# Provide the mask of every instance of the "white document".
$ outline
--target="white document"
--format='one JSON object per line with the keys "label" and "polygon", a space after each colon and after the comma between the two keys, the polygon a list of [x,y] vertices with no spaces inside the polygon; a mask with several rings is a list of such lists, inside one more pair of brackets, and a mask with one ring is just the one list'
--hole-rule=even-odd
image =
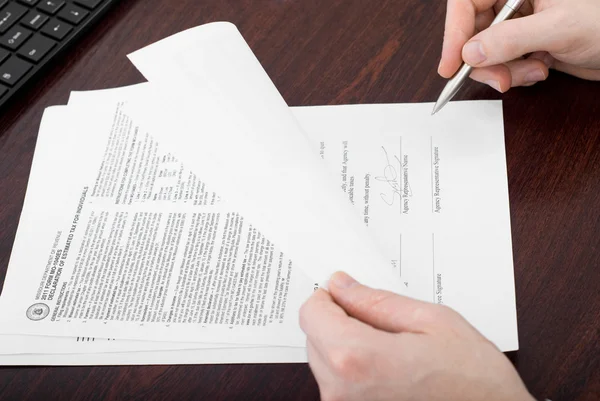
{"label": "white document", "polygon": [[[507,351],[518,349],[518,340],[508,192],[501,101],[473,101],[449,103],[450,112],[430,117],[429,104],[400,104],[291,107],[292,112],[321,156],[325,160],[362,220],[384,250],[389,270],[401,279],[402,292],[421,300],[445,304],[455,309],[501,349]],[[143,104],[148,83],[115,90],[72,93],[70,103],[86,108],[98,101],[126,100]]]}
{"label": "white document", "polygon": [[154,130],[156,140],[167,147],[193,171],[202,171],[203,181],[221,195],[236,210],[252,222],[269,238],[276,238],[279,247],[317,284],[324,285],[334,271],[343,269],[362,282],[375,287],[398,291],[400,282],[397,276],[390,273],[380,249],[338,187],[333,174],[326,167],[282,98],[234,25],[227,23],[212,23],[185,31],[137,51],[128,57],[152,84],[146,103],[132,105],[132,115],[144,119]]}
{"label": "white document", "polygon": [[[509,208],[501,101],[473,101],[469,102],[451,102],[451,112],[430,118],[426,104],[396,104],[295,107],[290,108],[316,150],[337,177],[338,183],[383,250],[390,270],[402,280],[402,292],[422,300],[450,305],[472,320],[490,327],[489,334],[501,327],[511,327],[515,335],[507,347],[516,347],[516,310]],[[151,84],[145,83],[114,90],[73,92],[68,104],[88,108],[99,102],[129,101],[143,104]],[[478,313],[502,305],[503,313]]]}
{"label": "white document", "polygon": [[[429,105],[371,105],[294,108],[294,113],[317,146],[321,155],[338,174],[340,187],[345,188],[349,201],[363,214],[361,219],[385,246],[390,271],[402,278],[404,286],[417,298],[448,304],[460,312],[504,351],[518,349],[516,325],[503,143],[501,106],[499,102],[463,102],[452,104],[454,118],[447,118],[416,130],[405,128],[416,124]],[[227,347],[227,344],[171,343],[166,342],[87,340],[73,345],[74,339],[38,337],[32,342],[31,337],[5,336],[2,342],[9,350],[0,348],[0,353],[32,353],[46,351],[57,353],[82,353]],[[53,138],[47,140],[42,129],[27,199],[35,184],[35,175],[45,144],[58,145],[66,153],[52,152],[59,159],[68,158],[68,154],[85,154],[88,160],[94,152],[106,154],[105,148],[92,142],[80,141],[81,129],[71,139],[73,144]],[[157,167],[153,181],[160,182],[155,187],[155,194],[173,192],[175,188],[199,181],[174,158],[161,166],[177,172],[159,179],[161,174],[170,170]],[[69,322],[73,335],[79,335],[90,322],[79,321]],[[423,180],[433,186],[425,202],[415,191],[423,186]],[[84,111],[86,94],[74,94],[76,104],[82,102],[78,115]],[[24,300],[10,300],[11,305],[20,302],[25,307],[33,302],[29,296]],[[121,89],[120,98],[135,97],[132,90]],[[278,347],[280,354],[299,352],[288,347]],[[47,177],[58,175],[44,168],[45,176],[39,181],[50,181]],[[139,130],[137,139],[130,138],[129,146],[147,135]],[[401,190],[406,180],[412,190],[407,195]],[[484,159],[476,170],[468,166]],[[44,327],[34,333],[52,334]],[[23,268],[25,282],[32,275]],[[76,190],[70,189],[75,201],[79,195]],[[2,323],[15,329],[21,324]],[[467,118],[469,129],[460,129]],[[178,204],[183,211],[187,208],[184,201]],[[189,341],[204,341],[201,335]],[[418,152],[430,153],[429,160]],[[12,262],[7,287],[13,271]],[[72,212],[68,209],[66,214],[70,219]],[[489,196],[498,201],[490,203]],[[250,347],[239,343],[236,347]],[[47,202],[38,207],[47,208]],[[0,299],[6,300],[6,291]],[[261,354],[257,349],[258,363]]]}
{"label": "white document", "polygon": [[294,113],[306,131],[319,146],[323,157],[338,174],[339,182],[384,250],[390,269],[401,278],[404,292],[415,298],[451,306],[503,350],[518,350],[517,323],[510,220],[501,101],[479,102],[452,102],[446,112],[431,118],[429,104],[331,106],[295,108]]}
{"label": "white document", "polygon": [[276,246],[243,217],[224,203],[172,155],[157,145],[151,135],[128,117],[121,103],[113,106],[69,113],[68,108],[55,107],[47,110],[42,121],[30,182],[3,292],[0,298],[1,327],[2,333],[167,341],[304,346],[305,340],[298,324],[298,310],[314,289],[313,285]]}

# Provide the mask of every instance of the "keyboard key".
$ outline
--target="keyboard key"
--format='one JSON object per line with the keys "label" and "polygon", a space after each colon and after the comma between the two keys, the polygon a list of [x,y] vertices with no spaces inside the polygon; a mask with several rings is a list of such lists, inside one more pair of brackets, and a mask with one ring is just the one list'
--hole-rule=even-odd
{"label": "keyboard key", "polygon": [[10,54],[10,52],[1,48],[0,49],[0,63],[2,63]]}
{"label": "keyboard key", "polygon": [[0,11],[0,34],[4,33],[20,18],[27,12],[27,8],[24,7],[16,3],[10,3]]}
{"label": "keyboard key", "polygon": [[5,87],[1,85],[0,85],[0,99],[8,90],[9,89]]}
{"label": "keyboard key", "polygon": [[41,32],[57,40],[61,40],[71,31],[73,27],[69,24],[65,22],[60,21],[56,19],[52,19],[51,21],[44,26]]}
{"label": "keyboard key", "polygon": [[36,30],[40,28],[48,19],[48,16],[40,12],[36,11],[30,11],[28,15],[21,20],[21,24],[29,28]]}
{"label": "keyboard key", "polygon": [[18,0],[22,3],[31,6],[33,6],[38,3],[39,0]]}
{"label": "keyboard key", "polygon": [[32,32],[24,27],[16,26],[11,28],[7,33],[0,38],[0,45],[12,50],[16,50],[31,36]]}
{"label": "keyboard key", "polygon": [[74,5],[69,4],[61,10],[58,15],[59,18],[69,22],[76,25],[80,23],[89,13],[89,12],[81,8]]}
{"label": "keyboard key", "polygon": [[18,54],[23,57],[31,61],[36,63],[40,61],[56,44],[56,42],[50,39],[38,34],[36,34],[19,50]]}
{"label": "keyboard key", "polygon": [[75,0],[74,2],[87,8],[92,9],[96,8],[103,0]]}
{"label": "keyboard key", "polygon": [[14,86],[32,67],[31,64],[15,57],[11,57],[11,58],[1,65],[0,66],[0,82],[1,82],[10,86]]}
{"label": "keyboard key", "polygon": [[52,15],[56,13],[64,4],[65,2],[61,0],[44,0],[39,3],[38,8],[39,9],[47,13]]}

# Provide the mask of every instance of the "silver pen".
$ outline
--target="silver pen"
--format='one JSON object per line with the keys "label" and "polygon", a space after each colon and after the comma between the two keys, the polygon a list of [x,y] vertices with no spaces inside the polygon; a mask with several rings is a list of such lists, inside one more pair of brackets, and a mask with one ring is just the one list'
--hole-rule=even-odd
{"label": "silver pen", "polygon": [[[473,68],[464,62],[462,66],[459,70],[448,82],[439,97],[432,111],[432,115],[440,110],[453,98],[469,76]],[[518,10],[524,2],[526,0],[508,0],[504,6],[493,21],[491,25],[510,19]]]}

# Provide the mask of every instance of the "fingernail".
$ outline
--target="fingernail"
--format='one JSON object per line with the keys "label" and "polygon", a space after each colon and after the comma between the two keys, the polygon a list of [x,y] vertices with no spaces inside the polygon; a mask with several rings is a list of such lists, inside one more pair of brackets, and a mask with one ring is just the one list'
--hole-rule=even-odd
{"label": "fingernail", "polygon": [[493,88],[502,93],[502,89],[501,91],[500,85],[498,81],[490,80],[485,81],[483,82]]}
{"label": "fingernail", "polygon": [[481,42],[477,41],[472,41],[474,42],[469,42],[465,45],[463,49],[464,61],[471,66],[480,64],[487,59],[487,57],[484,52]]}
{"label": "fingernail", "polygon": [[340,289],[345,289],[349,288],[354,285],[358,282],[355,280],[350,276],[345,273],[341,272],[337,272],[331,277],[330,282]]}
{"label": "fingernail", "polygon": [[543,71],[539,69],[534,69],[536,70],[531,71],[525,75],[524,80],[525,83],[534,83],[545,80],[546,77]]}

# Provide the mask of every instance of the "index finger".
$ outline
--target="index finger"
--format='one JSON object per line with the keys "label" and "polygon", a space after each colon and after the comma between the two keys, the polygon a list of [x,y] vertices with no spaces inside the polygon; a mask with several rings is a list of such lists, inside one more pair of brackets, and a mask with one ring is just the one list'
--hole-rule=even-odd
{"label": "index finger", "polygon": [[475,33],[475,25],[476,15],[490,9],[497,3],[505,3],[505,0],[448,0],[443,44],[441,62],[438,70],[439,74],[446,78],[451,77],[458,69],[462,63],[462,48],[467,41],[472,38]]}

